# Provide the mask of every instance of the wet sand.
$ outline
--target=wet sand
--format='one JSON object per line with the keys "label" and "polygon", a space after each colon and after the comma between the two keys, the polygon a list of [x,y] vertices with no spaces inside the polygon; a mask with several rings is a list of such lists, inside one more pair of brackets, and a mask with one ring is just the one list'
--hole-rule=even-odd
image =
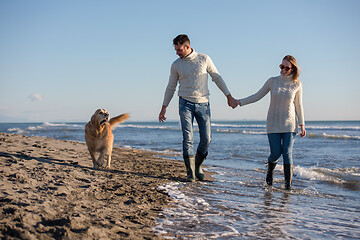
{"label": "wet sand", "polygon": [[156,188],[162,184],[175,181],[185,181],[185,170],[182,162],[158,157],[154,153],[128,149],[114,148],[111,169],[107,170],[94,170],[86,145],[78,142],[56,140],[49,138],[24,136],[0,133],[0,238],[5,239],[13,237],[23,239],[163,239],[152,231],[152,227],[156,224],[156,218],[163,208],[168,207],[171,200],[168,195]]}

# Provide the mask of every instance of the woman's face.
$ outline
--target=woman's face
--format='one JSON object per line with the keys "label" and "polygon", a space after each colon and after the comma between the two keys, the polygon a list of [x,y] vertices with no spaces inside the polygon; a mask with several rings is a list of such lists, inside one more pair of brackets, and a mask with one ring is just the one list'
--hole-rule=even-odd
{"label": "woman's face", "polygon": [[290,62],[286,60],[283,60],[281,65],[280,66],[281,72],[280,72],[282,76],[287,76],[291,75],[292,71],[292,66]]}

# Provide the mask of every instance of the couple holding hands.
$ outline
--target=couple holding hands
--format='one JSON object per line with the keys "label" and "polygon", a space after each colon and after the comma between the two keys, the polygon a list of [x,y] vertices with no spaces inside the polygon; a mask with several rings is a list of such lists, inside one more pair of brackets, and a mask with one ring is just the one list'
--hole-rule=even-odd
{"label": "couple holding hands", "polygon": [[[187,35],[182,34],[173,39],[173,42],[178,59],[172,63],[170,73],[169,81],[165,92],[163,104],[159,116],[159,121],[164,123],[167,106],[170,102],[179,82],[179,112],[181,125],[183,136],[183,157],[187,172],[187,182],[194,182],[196,178],[201,181],[204,180],[204,174],[201,166],[207,156],[211,139],[211,130],[209,94],[208,83],[208,74],[211,76],[212,80],[224,94],[227,97],[228,105],[233,108],[253,103],[261,99],[270,91],[271,99],[267,117],[266,129],[270,147],[270,155],[268,158],[268,168],[266,178],[267,185],[272,186],[273,182],[273,172],[280,156],[283,155],[283,160],[285,183],[285,189],[291,189],[293,164],[292,151],[295,137],[299,126],[301,130],[300,136],[305,137],[306,133],[302,102],[302,83],[298,80],[300,68],[297,65],[296,59],[292,56],[288,55],[284,57],[280,66],[281,71],[279,76],[268,79],[260,90],[256,93],[248,97],[238,100],[233,98],[224,81],[209,56],[205,54],[195,52],[190,45],[190,41]],[[200,141],[195,153],[193,141],[193,123],[195,117],[199,129]]]}

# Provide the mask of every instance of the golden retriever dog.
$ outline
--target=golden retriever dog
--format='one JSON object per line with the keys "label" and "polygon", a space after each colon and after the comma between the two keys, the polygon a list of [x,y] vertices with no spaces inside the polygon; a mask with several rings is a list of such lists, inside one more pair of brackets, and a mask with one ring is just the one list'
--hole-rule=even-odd
{"label": "golden retriever dog", "polygon": [[[92,116],[90,121],[86,124],[85,129],[85,140],[91,157],[93,162],[93,167],[96,169],[103,168],[104,160],[107,154],[107,159],[106,168],[110,168],[111,156],[113,147],[113,143],[114,137],[112,131],[113,127],[129,118],[129,114],[125,113],[110,119],[108,111],[104,109],[98,109]],[[99,152],[99,156],[96,160],[95,154]]]}

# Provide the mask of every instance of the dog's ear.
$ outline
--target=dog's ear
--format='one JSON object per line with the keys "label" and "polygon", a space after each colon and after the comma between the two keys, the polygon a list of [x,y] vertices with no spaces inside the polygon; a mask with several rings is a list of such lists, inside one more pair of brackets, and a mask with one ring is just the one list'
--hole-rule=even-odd
{"label": "dog's ear", "polygon": [[91,118],[91,123],[94,124],[95,122],[95,116],[97,115],[93,114]]}
{"label": "dog's ear", "polygon": [[98,125],[97,116],[99,112],[101,109],[97,109],[93,115],[92,115],[91,119],[91,123],[94,124]]}

